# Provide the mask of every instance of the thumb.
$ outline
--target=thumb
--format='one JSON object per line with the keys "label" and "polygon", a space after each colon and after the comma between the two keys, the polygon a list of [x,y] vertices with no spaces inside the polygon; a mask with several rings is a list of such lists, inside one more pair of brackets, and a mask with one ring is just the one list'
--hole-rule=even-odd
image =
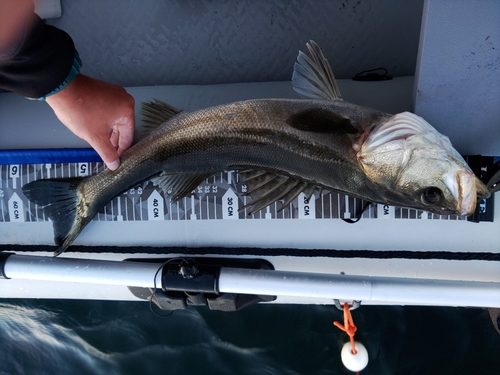
{"label": "thumb", "polygon": [[96,151],[102,159],[106,165],[108,169],[112,170],[116,170],[120,164],[120,160],[117,151],[113,146],[109,138],[98,138],[88,142]]}

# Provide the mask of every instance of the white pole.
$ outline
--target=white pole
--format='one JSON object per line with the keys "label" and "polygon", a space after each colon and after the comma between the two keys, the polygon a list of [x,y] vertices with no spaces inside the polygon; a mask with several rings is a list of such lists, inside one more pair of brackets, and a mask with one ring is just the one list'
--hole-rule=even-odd
{"label": "white pole", "polygon": [[[347,300],[372,301],[383,303],[446,306],[491,307],[500,308],[500,282],[473,282],[445,280],[339,275],[281,271],[232,268],[222,267],[218,283],[219,293],[230,293]],[[156,288],[162,288],[160,263],[125,262],[13,255],[6,259],[3,272],[7,278],[20,279],[77,282],[108,285],[118,285],[153,288],[156,274]]]}
{"label": "white pole", "polygon": [[322,274],[261,270],[222,268],[219,281],[219,291],[229,293],[287,296],[312,298],[384,302],[403,305],[408,304],[444,306],[493,307],[500,307],[500,282],[471,282],[447,280],[359,276]]}
{"label": "white pole", "polygon": [[[67,282],[77,282],[108,285],[117,285],[143,287],[148,287],[153,288],[155,276],[161,265],[157,263],[135,262],[124,262],[84,259],[77,259],[53,257],[26,256],[14,254],[9,256],[5,262],[4,268],[4,272],[7,277],[13,279],[41,280]],[[161,270],[156,277],[156,287],[161,288]]]}

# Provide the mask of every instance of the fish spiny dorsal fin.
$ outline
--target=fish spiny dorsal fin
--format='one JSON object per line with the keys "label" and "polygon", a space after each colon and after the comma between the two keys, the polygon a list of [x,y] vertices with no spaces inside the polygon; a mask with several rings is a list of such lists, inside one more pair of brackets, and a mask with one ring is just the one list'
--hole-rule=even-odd
{"label": "fish spiny dorsal fin", "polygon": [[152,100],[154,101],[146,102],[142,103],[141,111],[143,126],[147,133],[151,132],[159,126],[168,120],[169,120],[184,111],[169,104],[157,99]]}
{"label": "fish spiny dorsal fin", "polygon": [[286,123],[292,127],[303,131],[307,131],[319,133],[344,133],[355,134],[359,131],[354,127],[350,118],[345,117],[327,109],[315,108],[299,111],[291,115],[286,119]]}
{"label": "fish spiny dorsal fin", "polygon": [[343,100],[336,81],[330,66],[327,60],[323,54],[320,48],[313,40],[306,44],[309,51],[311,58],[300,51],[294,66],[294,71],[292,77],[292,84],[295,91],[303,96],[314,99],[337,100]]}

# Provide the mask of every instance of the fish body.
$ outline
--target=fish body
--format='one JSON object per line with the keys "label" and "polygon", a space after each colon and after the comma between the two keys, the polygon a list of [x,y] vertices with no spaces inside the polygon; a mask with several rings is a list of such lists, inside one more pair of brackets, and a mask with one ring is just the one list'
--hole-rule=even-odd
{"label": "fish body", "polygon": [[[361,132],[391,115],[342,102],[311,100],[277,99],[260,99],[238,102],[181,114],[168,121],[142,141],[123,154],[121,166],[116,172],[107,170],[86,180],[86,195],[100,188],[105,191],[107,201],[131,185],[160,173],[165,176],[178,174],[204,176],[225,170],[238,169],[263,171],[300,180],[312,185],[330,188],[372,201],[384,200],[360,168],[352,143],[358,134],[334,133],[337,120],[350,114],[352,122]],[[306,131],[290,125],[296,117],[309,116],[315,121],[314,114],[321,113],[324,128]],[[119,181],[110,188],[110,181]],[[354,193],[353,186],[360,186]]]}
{"label": "fish body", "polygon": [[187,195],[206,178],[224,170],[242,169],[252,199],[248,207],[253,213],[278,200],[285,206],[301,193],[310,195],[316,187],[334,190],[372,202],[416,208],[442,214],[470,214],[474,211],[477,196],[484,196],[487,192],[448,141],[421,118],[411,113],[392,115],[343,101],[327,63],[317,45],[310,48],[314,61],[300,58],[294,74],[296,90],[305,92],[311,99],[260,99],[232,103],[185,113],[158,101],[147,104],[145,108],[150,122],[163,122],[158,128],[123,154],[120,167],[116,171],[107,170],[85,179],[41,180],[24,185],[23,191],[30,200],[41,206],[54,223],[55,241],[60,247],[57,254],[65,250],[90,220],[115,196],[142,181],[150,180],[172,194],[174,200]]}

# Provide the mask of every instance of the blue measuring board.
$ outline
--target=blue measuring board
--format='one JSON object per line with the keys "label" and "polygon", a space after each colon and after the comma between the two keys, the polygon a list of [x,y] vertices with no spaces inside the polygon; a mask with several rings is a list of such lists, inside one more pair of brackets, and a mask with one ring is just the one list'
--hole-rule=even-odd
{"label": "blue measuring board", "polygon": [[[163,220],[224,220],[287,219],[355,219],[359,211],[366,204],[363,200],[350,197],[344,194],[323,190],[316,190],[309,199],[301,194],[287,207],[280,211],[281,203],[277,202],[250,216],[246,209],[242,209],[251,199],[246,195],[247,187],[241,180],[237,171],[223,171],[207,179],[187,196],[175,202],[170,200],[169,194],[148,181],[133,187],[116,197],[97,214],[94,221],[140,221]],[[75,151],[55,150],[44,150],[40,153],[33,149],[31,157],[26,151],[20,152],[17,159],[11,156],[8,160],[9,164],[0,165],[0,222],[32,222],[48,220],[40,208],[28,201],[22,192],[22,185],[37,179],[84,177],[97,173],[105,168],[103,164],[92,150]],[[377,204],[373,204],[362,213],[362,219],[466,220],[464,216],[450,215],[438,215],[418,210]],[[44,162],[28,163],[32,160],[41,161],[43,157]],[[486,202],[481,202],[482,207],[486,210]]]}

